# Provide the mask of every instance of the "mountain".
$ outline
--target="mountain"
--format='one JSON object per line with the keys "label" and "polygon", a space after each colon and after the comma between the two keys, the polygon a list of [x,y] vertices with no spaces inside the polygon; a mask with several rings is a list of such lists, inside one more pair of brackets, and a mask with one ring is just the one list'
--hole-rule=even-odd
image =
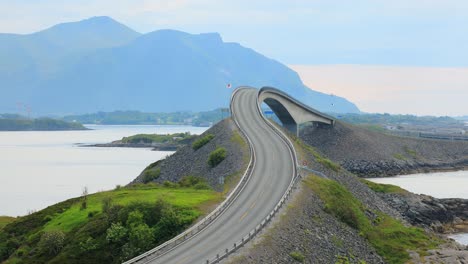
{"label": "mountain", "polygon": [[284,65],[236,43],[225,43],[217,33],[191,34],[173,30],[160,30],[142,35],[107,17],[97,17],[78,22],[61,24],[40,32],[28,35],[16,35],[6,34],[0,35],[0,53],[9,59],[0,61],[0,85],[3,95],[0,99],[0,111],[5,112],[13,110],[16,102],[24,102],[30,105],[35,113],[76,113],[121,110],[135,110],[157,112],[170,112],[184,110],[200,111],[228,106],[231,91],[226,87],[229,83],[234,87],[241,85],[247,85],[256,87],[269,86],[277,87],[322,111],[345,112],[359,112],[357,107],[343,98],[328,95],[311,90],[304,85],[296,73]]}

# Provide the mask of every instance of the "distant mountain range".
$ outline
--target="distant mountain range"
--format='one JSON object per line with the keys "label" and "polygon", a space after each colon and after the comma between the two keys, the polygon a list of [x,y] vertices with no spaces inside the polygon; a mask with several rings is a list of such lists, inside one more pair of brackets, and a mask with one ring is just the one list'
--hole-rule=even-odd
{"label": "distant mountain range", "polygon": [[17,104],[28,105],[35,114],[61,114],[121,110],[133,110],[157,112],[170,112],[187,110],[196,111],[204,111],[227,106],[232,88],[227,88],[228,83],[232,87],[247,85],[256,87],[271,86],[281,89],[317,109],[328,112],[349,113],[359,112],[358,108],[352,103],[343,98],[314,91],[304,85],[297,74],[286,66],[238,44],[224,42],[218,33],[190,34],[173,30],[160,30],[145,34],[140,34],[108,17],[95,17],[83,21],[61,24],[39,32],[26,35],[0,34],[0,112],[16,112]]}

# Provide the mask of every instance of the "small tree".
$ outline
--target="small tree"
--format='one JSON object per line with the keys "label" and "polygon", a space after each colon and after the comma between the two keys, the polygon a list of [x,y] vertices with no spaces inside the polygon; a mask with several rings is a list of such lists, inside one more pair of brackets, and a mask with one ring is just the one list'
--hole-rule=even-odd
{"label": "small tree", "polygon": [[65,235],[62,231],[56,230],[52,231],[50,231],[43,233],[39,242],[39,247],[40,247],[42,251],[46,252],[49,254],[53,255],[57,255],[60,251],[63,248],[65,239]]}
{"label": "small tree", "polygon": [[106,239],[109,243],[124,244],[126,240],[128,234],[128,230],[119,222],[117,223],[113,223],[110,225],[112,226],[107,229],[106,234]]}

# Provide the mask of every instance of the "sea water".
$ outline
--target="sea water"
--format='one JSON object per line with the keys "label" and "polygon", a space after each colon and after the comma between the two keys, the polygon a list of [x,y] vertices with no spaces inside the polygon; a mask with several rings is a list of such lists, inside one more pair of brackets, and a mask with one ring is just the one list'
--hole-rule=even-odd
{"label": "sea water", "polygon": [[93,130],[81,131],[38,131],[16,132],[0,132],[0,215],[20,216],[70,198],[80,196],[85,186],[90,193],[112,189],[117,185],[125,185],[132,181],[148,164],[172,154],[174,152],[156,151],[145,148],[113,148],[85,147],[81,144],[107,143],[128,136],[141,133],[155,133],[162,134],[184,132],[195,134],[202,134],[207,128],[187,126],[154,126],[86,125]]}
{"label": "sea water", "polygon": [[[461,198],[468,199],[468,171],[456,171],[454,172],[445,172],[425,173],[382,178],[372,178],[368,180],[378,183],[391,184],[399,186],[413,193],[430,195],[437,198]],[[463,233],[461,234],[451,235],[450,237],[463,244],[468,245],[468,234]]]}

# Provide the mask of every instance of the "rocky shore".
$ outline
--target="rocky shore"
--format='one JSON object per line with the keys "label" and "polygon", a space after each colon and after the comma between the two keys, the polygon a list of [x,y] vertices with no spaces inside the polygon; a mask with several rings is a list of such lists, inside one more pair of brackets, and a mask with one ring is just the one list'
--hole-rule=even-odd
{"label": "rocky shore", "polygon": [[419,195],[409,192],[400,194],[398,193],[379,193],[379,196],[389,204],[393,208],[399,212],[403,216],[405,220],[412,224],[431,229],[439,233],[468,232],[468,199],[449,198],[447,199],[439,199],[426,195]]}
{"label": "rocky shore", "polygon": [[186,143],[175,144],[171,143],[170,144],[162,143],[124,143],[120,141],[114,141],[110,143],[83,145],[86,147],[109,147],[130,148],[150,148],[155,151],[175,151],[184,146],[188,144]]}

